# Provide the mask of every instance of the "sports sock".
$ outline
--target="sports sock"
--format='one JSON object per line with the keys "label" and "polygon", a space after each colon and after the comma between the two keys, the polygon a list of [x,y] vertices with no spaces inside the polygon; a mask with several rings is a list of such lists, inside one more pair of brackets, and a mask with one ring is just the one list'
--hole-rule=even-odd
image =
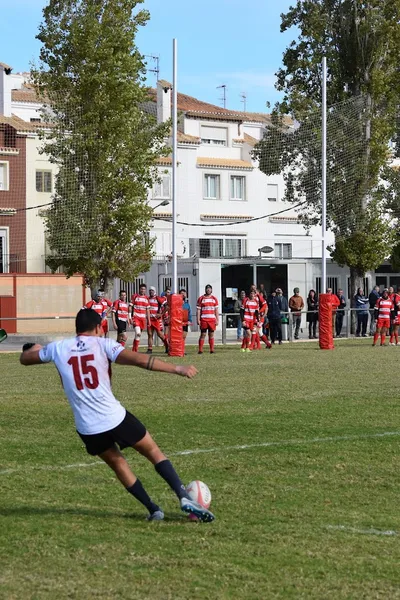
{"label": "sports sock", "polygon": [[168,484],[175,493],[179,499],[183,498],[187,496],[185,487],[182,482],[175,470],[171,462],[167,459],[156,464],[155,468],[157,472]]}
{"label": "sports sock", "polygon": [[205,342],[204,338],[200,338],[199,341],[199,351],[202,352],[203,350],[204,344],[204,340]]}
{"label": "sports sock", "polygon": [[242,340],[241,348],[244,349],[246,346],[246,337],[244,336]]}
{"label": "sports sock", "polygon": [[163,343],[166,349],[168,348],[168,341],[166,336],[164,336],[163,341]]}
{"label": "sports sock", "polygon": [[254,333],[252,333],[251,337],[251,341],[250,348],[253,349],[254,349],[254,348],[256,344],[256,334]]}
{"label": "sports sock", "polygon": [[259,333],[256,333],[256,345],[257,349],[261,349],[260,338]]}
{"label": "sports sock", "polygon": [[150,514],[154,513],[155,511],[160,510],[160,507],[153,502],[150,498],[139,479],[137,479],[134,484],[130,487],[125,489],[131,494],[149,510]]}
{"label": "sports sock", "polygon": [[137,352],[139,347],[139,340],[134,339],[132,351],[134,352]]}
{"label": "sports sock", "polygon": [[375,345],[379,337],[379,333],[375,333],[374,336],[373,344]]}
{"label": "sports sock", "polygon": [[393,332],[390,336],[390,344],[392,344],[394,340],[394,336]]}
{"label": "sports sock", "polygon": [[246,336],[246,348],[247,350],[250,346],[251,341],[250,338]]}
{"label": "sports sock", "polygon": [[398,344],[398,338],[399,340],[398,336],[398,332],[395,332],[394,337],[395,337],[396,345]]}
{"label": "sports sock", "polygon": [[261,339],[266,345],[266,346],[270,348],[271,346],[271,344],[268,339],[266,335],[264,334],[261,338]]}
{"label": "sports sock", "polygon": [[214,336],[213,338],[209,338],[209,341],[210,351],[214,351],[215,341]]}
{"label": "sports sock", "polygon": [[383,346],[384,342],[385,344],[386,334],[381,334],[381,343]]}

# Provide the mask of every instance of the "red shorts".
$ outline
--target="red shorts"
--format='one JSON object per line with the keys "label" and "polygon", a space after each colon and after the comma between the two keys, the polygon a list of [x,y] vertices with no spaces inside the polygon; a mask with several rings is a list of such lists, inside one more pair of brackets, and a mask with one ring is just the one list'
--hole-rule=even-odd
{"label": "red shorts", "polygon": [[377,328],[381,329],[382,328],[390,329],[390,319],[388,318],[386,319],[378,318],[377,323]]}
{"label": "red shorts", "polygon": [[253,320],[244,320],[243,323],[243,328],[247,330],[253,330],[253,329],[255,325],[255,321]]}
{"label": "red shorts", "polygon": [[146,328],[146,319],[134,316],[133,319],[133,327],[139,327],[141,331],[145,330]]}
{"label": "red shorts", "polygon": [[163,330],[163,324],[161,320],[162,319],[151,319],[148,327],[148,331],[151,332],[157,331],[158,332],[162,332]]}
{"label": "red shorts", "polygon": [[202,332],[208,331],[209,332],[214,332],[216,329],[216,323],[215,321],[211,321],[202,319],[200,321],[200,328]]}
{"label": "red shorts", "polygon": [[101,326],[105,335],[106,334],[108,333],[108,321],[107,319],[103,319],[101,323]]}
{"label": "red shorts", "polygon": [[397,314],[394,319],[393,324],[396,325],[400,325],[400,314]]}

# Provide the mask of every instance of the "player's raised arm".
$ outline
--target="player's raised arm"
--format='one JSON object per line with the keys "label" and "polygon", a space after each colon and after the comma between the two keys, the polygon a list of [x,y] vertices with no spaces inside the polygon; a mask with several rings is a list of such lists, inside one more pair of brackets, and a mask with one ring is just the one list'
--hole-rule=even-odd
{"label": "player's raised arm", "polygon": [[135,366],[148,370],[180,375],[184,377],[193,378],[198,372],[194,366],[178,365],[174,365],[163,361],[155,357],[133,352],[129,350],[125,349],[118,356],[115,361],[118,364],[130,366]]}

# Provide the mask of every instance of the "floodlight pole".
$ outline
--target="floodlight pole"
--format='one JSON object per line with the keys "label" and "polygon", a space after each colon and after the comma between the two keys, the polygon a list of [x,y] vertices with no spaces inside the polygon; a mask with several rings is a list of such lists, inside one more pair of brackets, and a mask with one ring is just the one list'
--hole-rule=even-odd
{"label": "floodlight pole", "polygon": [[327,109],[327,64],[326,57],[323,57],[322,62],[322,181],[321,185],[322,199],[322,230],[321,234],[322,240],[322,252],[321,287],[321,292],[325,294],[327,287],[326,260],[326,212],[327,190]]}
{"label": "floodlight pole", "polygon": [[173,75],[172,98],[172,288],[171,292],[174,294],[178,293],[177,274],[177,127],[178,123],[177,112],[177,39],[173,38]]}

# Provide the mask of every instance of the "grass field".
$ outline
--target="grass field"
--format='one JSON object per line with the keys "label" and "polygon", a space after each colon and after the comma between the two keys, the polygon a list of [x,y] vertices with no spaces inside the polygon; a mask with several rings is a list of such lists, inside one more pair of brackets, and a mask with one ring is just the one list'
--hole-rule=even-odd
{"label": "grass field", "polygon": [[117,482],[109,469],[87,454],[73,428],[72,414],[61,390],[57,372],[52,365],[23,368],[15,354],[0,354],[1,391],[0,396],[0,599],[176,599],[339,599],[400,598],[400,524],[399,503],[400,431],[397,381],[400,350],[394,347],[374,348],[360,340],[339,342],[335,351],[321,352],[314,343],[285,345],[245,355],[235,348],[217,349],[217,354],[197,356],[193,347],[184,361],[197,365],[201,374],[193,381],[125,367],[114,367],[113,390],[122,403],[142,419],[163,450],[169,454],[185,483],[196,478],[206,481],[213,494],[212,508],[217,518],[213,524],[190,523],[179,509],[176,499],[148,462],[129,449],[125,454],[155,501],[164,506],[166,521],[147,524],[144,510]]}

